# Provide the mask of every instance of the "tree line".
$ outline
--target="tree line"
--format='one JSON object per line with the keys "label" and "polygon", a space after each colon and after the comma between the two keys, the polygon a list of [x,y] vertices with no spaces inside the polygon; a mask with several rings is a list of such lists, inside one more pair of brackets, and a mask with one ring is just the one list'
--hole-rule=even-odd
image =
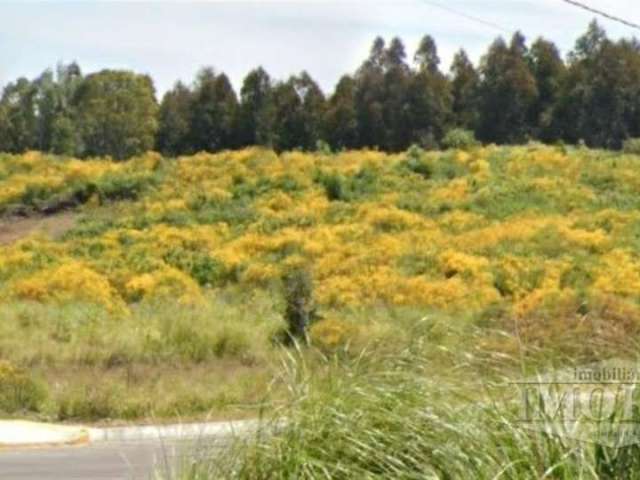
{"label": "tree line", "polygon": [[436,44],[432,36],[424,36],[411,59],[399,37],[387,44],[382,38],[375,39],[369,55],[355,73],[341,77],[333,93],[328,97],[306,71],[277,82],[261,67],[248,73],[238,95],[227,76],[210,68],[202,69],[191,86],[178,82],[158,103],[152,78],[127,71],[106,70],[84,76],[78,64],[59,65],[55,71],[48,70],[32,81],[22,77],[4,88],[0,101],[0,151],[17,153],[35,149],[64,155],[126,158],[153,148],[169,156],[261,145],[281,151],[295,149],[311,150],[323,145],[335,149],[377,148],[389,151],[403,151],[413,144],[436,149],[448,131],[455,128],[470,130],[485,143],[520,143],[534,139],[546,142],[585,143],[591,147],[619,148],[626,139],[640,136],[640,42],[634,38],[613,41],[595,20],[565,59],[553,42],[539,38],[529,46],[521,33],[515,33],[509,41],[497,37],[475,67],[463,49],[456,53],[449,72],[442,72]]}

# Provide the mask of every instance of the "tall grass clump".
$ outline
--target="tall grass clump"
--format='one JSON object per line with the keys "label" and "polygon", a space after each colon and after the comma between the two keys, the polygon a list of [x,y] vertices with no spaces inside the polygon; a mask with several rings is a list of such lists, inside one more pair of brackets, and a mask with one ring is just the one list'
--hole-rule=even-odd
{"label": "tall grass clump", "polygon": [[14,414],[22,412],[39,412],[47,396],[47,391],[45,386],[32,377],[27,370],[17,367],[8,361],[0,360],[0,413]]}
{"label": "tall grass clump", "polygon": [[410,350],[387,357],[369,352],[356,357],[348,365],[326,358],[324,369],[310,368],[307,360],[290,361],[285,375],[293,401],[276,419],[248,439],[238,440],[228,450],[214,453],[211,458],[191,461],[170,478],[191,479],[409,479],[557,479],[640,478],[640,469],[634,460],[638,447],[609,449],[548,432],[557,431],[557,425],[548,418],[545,428],[531,430],[520,422],[517,393],[497,400],[493,395],[478,395],[487,385],[459,385],[448,387],[438,381],[438,373],[430,371],[430,365]]}

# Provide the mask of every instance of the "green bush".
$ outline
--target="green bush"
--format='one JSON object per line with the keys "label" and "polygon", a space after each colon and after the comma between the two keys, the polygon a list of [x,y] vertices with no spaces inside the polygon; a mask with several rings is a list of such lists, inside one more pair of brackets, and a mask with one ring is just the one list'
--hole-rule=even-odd
{"label": "green bush", "polygon": [[639,155],[640,155],[640,138],[631,138],[626,140],[623,144],[623,151],[628,154]]}
{"label": "green bush", "polygon": [[424,149],[419,146],[415,144],[414,144],[409,147],[409,148],[406,153],[406,157],[408,161],[418,161],[422,160],[423,157],[425,153]]}
{"label": "green bush", "polygon": [[233,179],[233,185],[231,191],[233,198],[237,200],[246,199],[253,199],[262,195],[270,193],[275,190],[280,190],[289,193],[298,192],[301,188],[296,179],[286,174],[285,175],[270,177],[261,176],[254,182],[247,181],[241,176],[235,176]]}
{"label": "green bush", "polygon": [[146,174],[107,174],[100,178],[95,187],[101,202],[104,203],[108,201],[121,200],[133,200],[137,199],[147,186],[151,184],[153,180],[152,175]]}
{"label": "green bush", "polygon": [[368,195],[375,193],[378,187],[378,173],[372,166],[363,166],[356,174],[346,178],[351,200],[360,199]]}
{"label": "green bush", "polygon": [[442,141],[442,147],[446,149],[463,149],[461,150],[472,148],[478,145],[479,143],[476,139],[474,134],[472,131],[463,129],[456,128],[448,131]]}
{"label": "green bush", "polygon": [[233,272],[230,272],[223,263],[212,257],[206,252],[181,248],[174,248],[167,253],[164,257],[164,261],[170,265],[186,273],[196,280],[202,286],[221,286],[234,279]]}
{"label": "green bush", "polygon": [[71,391],[66,393],[63,397],[59,399],[58,404],[57,418],[61,421],[72,420],[85,420],[94,421],[119,417],[124,405],[124,392],[111,383],[106,386],[99,385]]}
{"label": "green bush", "polygon": [[211,224],[223,222],[232,225],[242,226],[255,221],[257,215],[253,208],[251,200],[246,198],[237,198],[233,200],[206,200],[202,203],[189,205],[190,208],[195,211],[195,219],[198,223],[205,224]]}
{"label": "green bush", "polygon": [[400,170],[408,171],[419,175],[426,179],[432,178],[433,174],[433,167],[425,158],[425,151],[420,147],[416,145],[412,145],[407,151],[406,154],[405,161],[399,163]]}
{"label": "green bush", "polygon": [[11,414],[25,411],[38,412],[47,396],[46,388],[41,384],[32,378],[26,370],[21,369],[6,361],[0,361],[0,411]]}
{"label": "green bush", "polygon": [[332,174],[327,174],[320,176],[319,181],[324,188],[327,198],[331,201],[348,201],[348,194],[342,176],[333,172]]}
{"label": "green bush", "polygon": [[318,140],[316,143],[316,152],[323,155],[332,155],[333,151],[332,153],[331,147],[326,141],[322,140]]}
{"label": "green bush", "polygon": [[55,190],[45,186],[35,185],[28,185],[23,194],[22,195],[20,200],[22,204],[27,205],[33,206],[46,199],[54,194]]}
{"label": "green bush", "polygon": [[296,340],[302,341],[306,343],[308,339],[307,329],[315,316],[315,309],[313,299],[313,284],[311,276],[309,272],[303,269],[294,269],[286,274],[283,279],[284,291],[284,297],[286,305],[284,317],[287,325],[286,337],[287,343]]}

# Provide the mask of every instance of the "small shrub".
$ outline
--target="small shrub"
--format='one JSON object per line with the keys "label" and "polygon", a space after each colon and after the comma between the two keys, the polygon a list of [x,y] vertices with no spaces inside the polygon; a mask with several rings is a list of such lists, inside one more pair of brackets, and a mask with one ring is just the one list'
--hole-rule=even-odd
{"label": "small shrub", "polygon": [[46,199],[54,193],[52,188],[44,185],[32,184],[34,185],[28,185],[23,194],[20,200],[23,204],[32,206],[37,204],[41,201]]}
{"label": "small shrub", "polygon": [[315,316],[315,308],[313,302],[313,285],[311,276],[308,271],[298,268],[287,273],[283,278],[286,307],[284,316],[287,324],[287,342],[298,340],[308,342],[307,328]]}
{"label": "small shrub", "polygon": [[442,147],[445,149],[459,149],[463,150],[472,148],[478,145],[479,142],[477,141],[473,132],[469,130],[455,128],[449,131],[442,140]]}
{"label": "small shrub", "polygon": [[33,379],[26,370],[21,369],[6,361],[0,361],[0,410],[9,414],[24,411],[38,412],[47,395],[45,387]]}
{"label": "small shrub", "polygon": [[124,200],[136,200],[144,190],[152,182],[152,178],[149,174],[126,175],[108,174],[100,178],[95,188],[96,188],[101,203],[105,203],[109,201]]}
{"label": "small shrub", "polygon": [[331,201],[348,201],[348,196],[347,191],[345,187],[343,178],[337,174],[329,174],[321,176],[319,181],[324,188],[327,198]]}
{"label": "small shrub", "polygon": [[640,138],[631,138],[626,140],[623,144],[623,149],[624,153],[636,155],[640,155]]}
{"label": "small shrub", "polygon": [[323,155],[332,155],[333,151],[332,153],[331,147],[326,141],[322,140],[318,140],[316,143],[316,152]]}
{"label": "small shrub", "polygon": [[427,179],[431,178],[433,174],[433,168],[424,158],[425,151],[417,145],[413,145],[406,151],[406,161],[400,164],[402,167]]}
{"label": "small shrub", "polygon": [[406,153],[406,157],[408,161],[415,160],[413,161],[418,161],[422,160],[423,157],[425,152],[424,149],[419,146],[415,144],[414,144],[409,147],[409,148]]}
{"label": "small shrub", "polygon": [[367,195],[375,193],[377,189],[378,179],[378,173],[372,166],[364,166],[354,175],[347,178],[348,196],[350,200],[359,199]]}
{"label": "small shrub", "polygon": [[227,269],[223,263],[204,252],[190,250],[180,247],[170,250],[164,257],[164,261],[170,265],[188,274],[198,282],[202,286],[222,286],[233,279],[232,273]]}
{"label": "small shrub", "polygon": [[123,404],[123,392],[114,385],[109,384],[105,386],[87,386],[83,389],[75,390],[67,393],[64,397],[59,400],[57,416],[59,421],[72,420],[85,420],[94,421],[113,418],[118,418]]}
{"label": "small shrub", "polygon": [[376,192],[378,183],[378,175],[375,169],[369,166],[363,166],[355,175],[345,176],[335,173],[320,173],[316,175],[315,181],[324,187],[325,193],[327,197],[330,201],[338,201],[351,202]]}

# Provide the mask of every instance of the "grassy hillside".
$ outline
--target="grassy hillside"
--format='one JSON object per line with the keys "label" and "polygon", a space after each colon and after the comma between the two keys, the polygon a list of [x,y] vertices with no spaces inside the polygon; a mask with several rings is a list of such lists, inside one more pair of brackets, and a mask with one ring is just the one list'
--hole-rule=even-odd
{"label": "grassy hillside", "polygon": [[[46,417],[95,419],[202,414],[213,409],[223,415],[241,415],[278,396],[277,360],[282,351],[271,341],[283,324],[280,279],[289,268],[304,268],[314,276],[314,294],[322,319],[311,328],[312,339],[321,352],[355,352],[364,345],[380,344],[388,348],[405,346],[424,317],[441,319],[436,343],[466,345],[460,340],[473,331],[473,349],[509,356],[552,349],[576,359],[592,357],[615,345],[619,354],[640,330],[640,209],[640,158],[616,153],[534,145],[508,148],[488,147],[465,151],[429,152],[415,150],[395,155],[366,151],[335,154],[276,153],[254,149],[170,160],[151,154],[121,164],[102,160],[81,161],[30,153],[20,156],[0,155],[0,208],[8,225],[12,214],[52,214],[63,208],[81,208],[82,218],[60,238],[32,235],[0,249],[0,356],[6,363],[0,382],[24,384],[34,399],[26,409]],[[0,397],[0,410],[19,415],[27,405],[22,399]]]}

